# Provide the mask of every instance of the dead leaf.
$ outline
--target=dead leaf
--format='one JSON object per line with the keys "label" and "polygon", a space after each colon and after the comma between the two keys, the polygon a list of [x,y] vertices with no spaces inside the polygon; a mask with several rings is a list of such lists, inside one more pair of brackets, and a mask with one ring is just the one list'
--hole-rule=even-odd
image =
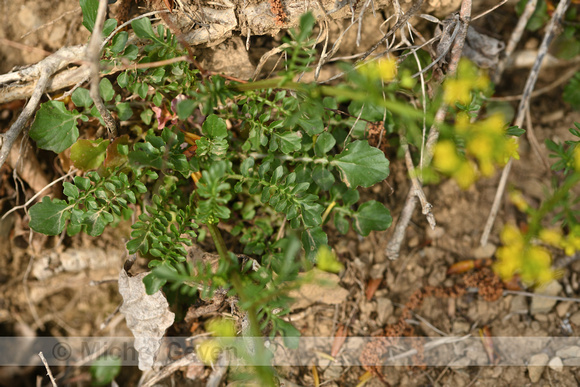
{"label": "dead leaf", "polygon": [[339,304],[345,301],[349,293],[347,290],[338,285],[339,279],[338,275],[321,271],[317,269],[313,269],[314,279],[313,281],[305,284],[298,289],[291,291],[289,296],[295,299],[295,300],[291,307],[292,310],[302,309],[318,302],[328,304]]}
{"label": "dead leaf", "polygon": [[132,332],[135,338],[135,347],[139,354],[139,369],[143,371],[150,370],[153,365],[161,344],[161,341],[168,327],[173,324],[175,316],[169,309],[169,305],[163,293],[159,291],[152,295],[148,295],[142,280],[149,273],[142,273],[132,277],[129,277],[126,271],[122,268],[119,278],[119,291],[124,301],[120,309],[121,313],[126,317],[127,325]]}

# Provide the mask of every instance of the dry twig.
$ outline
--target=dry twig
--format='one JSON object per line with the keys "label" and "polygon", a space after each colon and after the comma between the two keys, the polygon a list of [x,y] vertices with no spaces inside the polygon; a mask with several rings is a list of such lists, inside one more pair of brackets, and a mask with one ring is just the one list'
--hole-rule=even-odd
{"label": "dry twig", "polygon": [[55,380],[53,376],[49,366],[44,355],[43,356],[42,350],[40,353],[39,351],[39,356],[47,371],[47,375],[49,376],[51,383],[53,387],[57,387],[56,381]]}
{"label": "dry twig", "polygon": [[90,40],[88,45],[86,54],[90,64],[90,74],[91,78],[90,95],[109,132],[109,137],[116,137],[117,133],[118,125],[116,121],[112,116],[110,112],[105,106],[103,101],[99,93],[100,71],[101,44],[102,40],[102,30],[105,19],[108,4],[106,0],[100,0],[98,10],[97,16]]}
{"label": "dry twig", "polygon": [[[43,94],[47,90],[52,75],[60,69],[72,62],[76,61],[82,54],[83,46],[73,46],[75,47],[64,48],[51,55],[35,65],[18,72],[21,76],[21,79],[33,79],[38,77],[32,96],[28,102],[20,115],[7,132],[0,135],[0,167],[4,164],[14,143],[36,110]],[[4,79],[0,79],[0,83],[3,83]]]}
{"label": "dry twig", "polygon": [[519,42],[527,24],[535,9],[536,8],[537,0],[529,0],[514,30],[511,35],[508,43],[504,52],[504,57],[498,64],[498,66],[493,78],[493,82],[498,83],[502,75],[507,63],[510,59],[516,47]]}
{"label": "dry twig", "polygon": [[[404,206],[392,236],[386,248],[386,254],[389,259],[394,260],[398,258],[405,231],[410,221],[416,205],[415,195],[416,190],[414,186],[409,192]],[[451,58],[448,65],[448,75],[454,74],[457,69],[463,48],[471,15],[471,8],[472,4],[471,0],[463,0],[460,11],[460,21],[462,25],[452,46],[451,50]],[[426,144],[426,151],[422,156],[421,165],[425,166],[429,165],[433,156],[433,149],[439,136],[439,131],[437,127],[444,120],[448,106],[444,103],[435,114],[435,123],[431,126],[428,138]]]}
{"label": "dry twig", "polygon": [[[563,0],[558,5],[547,27],[546,33],[538,51],[538,55],[526,82],[518,109],[514,125],[521,126],[524,120],[530,97],[538,77],[542,62],[547,52],[548,48],[556,33],[557,27],[560,23],[564,14],[570,3],[570,0]],[[480,242],[481,246],[485,246],[487,242],[496,218],[513,161],[514,160],[510,158],[502,173],[498,187]]]}

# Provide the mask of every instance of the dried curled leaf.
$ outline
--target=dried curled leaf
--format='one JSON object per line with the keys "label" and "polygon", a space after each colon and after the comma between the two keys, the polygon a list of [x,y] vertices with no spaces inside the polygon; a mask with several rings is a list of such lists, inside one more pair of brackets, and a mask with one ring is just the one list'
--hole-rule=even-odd
{"label": "dried curled leaf", "polygon": [[128,276],[127,272],[123,269],[120,274],[119,279],[119,291],[124,301],[120,309],[121,313],[126,317],[127,325],[132,332],[135,338],[135,347],[139,354],[139,369],[143,371],[151,369],[153,365],[163,337],[167,328],[173,324],[175,316],[169,309],[169,305],[163,293],[160,290],[152,295],[147,295],[143,279],[148,273],[142,273],[132,277]]}

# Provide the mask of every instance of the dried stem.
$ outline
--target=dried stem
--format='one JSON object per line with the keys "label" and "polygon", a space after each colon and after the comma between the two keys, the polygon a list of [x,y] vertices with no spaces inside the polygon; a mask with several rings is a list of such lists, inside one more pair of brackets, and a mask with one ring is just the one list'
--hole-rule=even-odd
{"label": "dried stem", "polygon": [[43,351],[39,352],[39,356],[47,371],[47,375],[49,376],[51,383],[53,387],[57,387],[57,385],[46,359],[42,352]]}
{"label": "dried stem", "polygon": [[98,10],[97,16],[90,41],[87,48],[87,57],[90,63],[90,74],[91,78],[90,95],[98,111],[103,119],[111,137],[116,137],[117,135],[118,124],[104,104],[99,93],[100,71],[101,44],[102,42],[102,30],[105,19],[108,4],[107,0],[100,0]]}
{"label": "dried stem", "polygon": [[64,48],[59,50],[52,55],[46,58],[31,68],[23,70],[21,74],[26,73],[22,76],[32,78],[39,77],[30,99],[18,118],[6,133],[0,134],[0,167],[4,164],[14,143],[35,111],[39,104],[42,96],[50,84],[51,76],[57,71],[80,57],[82,46],[74,46],[76,47]]}
{"label": "dried stem", "polygon": [[[386,248],[386,254],[389,259],[394,260],[398,258],[405,231],[410,221],[416,205],[415,194],[416,196],[416,190],[414,186],[409,192],[404,206],[392,236]],[[472,0],[463,0],[460,11],[460,22],[463,24],[455,40],[451,49],[451,57],[448,67],[448,75],[452,75],[456,72],[468,29],[471,14]],[[438,124],[444,120],[448,107],[446,104],[442,104],[435,116],[434,124],[431,126],[426,145],[426,151],[423,155],[421,165],[428,166],[433,156],[433,149],[439,136]],[[424,206],[423,211],[426,211]]]}
{"label": "dried stem", "polygon": [[405,136],[401,136],[401,144],[405,152],[405,159],[408,171],[411,179],[412,185],[412,189],[413,193],[419,200],[421,204],[422,208],[422,212],[426,217],[432,229],[435,229],[436,223],[435,218],[431,211],[434,206],[430,203],[429,203],[422,189],[421,183],[417,177],[417,173],[413,163],[411,155],[407,141]]}
{"label": "dried stem", "polygon": [[494,83],[499,83],[499,79],[500,80],[507,63],[510,59],[516,47],[519,42],[527,24],[535,9],[536,8],[537,0],[529,0],[514,30],[511,35],[508,43],[504,52],[504,57],[499,63],[496,71],[493,78]]}
{"label": "dried stem", "polygon": [[[570,3],[570,0],[564,0],[559,3],[547,27],[546,33],[538,51],[538,55],[529,75],[522,94],[522,98],[519,105],[514,125],[521,126],[524,120],[530,97],[538,77],[542,62],[548,50],[548,48],[555,35],[558,26],[564,14]],[[508,177],[514,160],[510,158],[502,173],[499,185],[480,241],[481,247],[486,245],[497,215]]]}

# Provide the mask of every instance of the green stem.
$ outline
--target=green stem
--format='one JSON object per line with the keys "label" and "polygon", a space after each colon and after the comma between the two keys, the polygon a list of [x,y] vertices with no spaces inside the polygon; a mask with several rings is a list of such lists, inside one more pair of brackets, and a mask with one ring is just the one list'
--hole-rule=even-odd
{"label": "green stem", "polygon": [[[266,363],[266,359],[262,337],[257,316],[257,311],[256,304],[248,300],[242,280],[240,275],[237,271],[233,271],[230,276],[231,283],[235,291],[239,297],[242,304],[250,305],[246,311],[250,325],[250,333],[254,348],[258,364]],[[207,225],[219,255],[222,260],[228,261],[230,258],[225,242],[216,224],[209,224]],[[254,367],[263,384],[269,386],[274,385],[273,373],[271,367],[256,365]]]}
{"label": "green stem", "polygon": [[542,203],[541,207],[533,213],[529,224],[530,226],[528,234],[530,238],[537,236],[541,228],[541,222],[549,212],[551,212],[571,189],[574,186],[580,181],[580,173],[575,172],[566,179],[563,185],[559,187],[549,199]]}

